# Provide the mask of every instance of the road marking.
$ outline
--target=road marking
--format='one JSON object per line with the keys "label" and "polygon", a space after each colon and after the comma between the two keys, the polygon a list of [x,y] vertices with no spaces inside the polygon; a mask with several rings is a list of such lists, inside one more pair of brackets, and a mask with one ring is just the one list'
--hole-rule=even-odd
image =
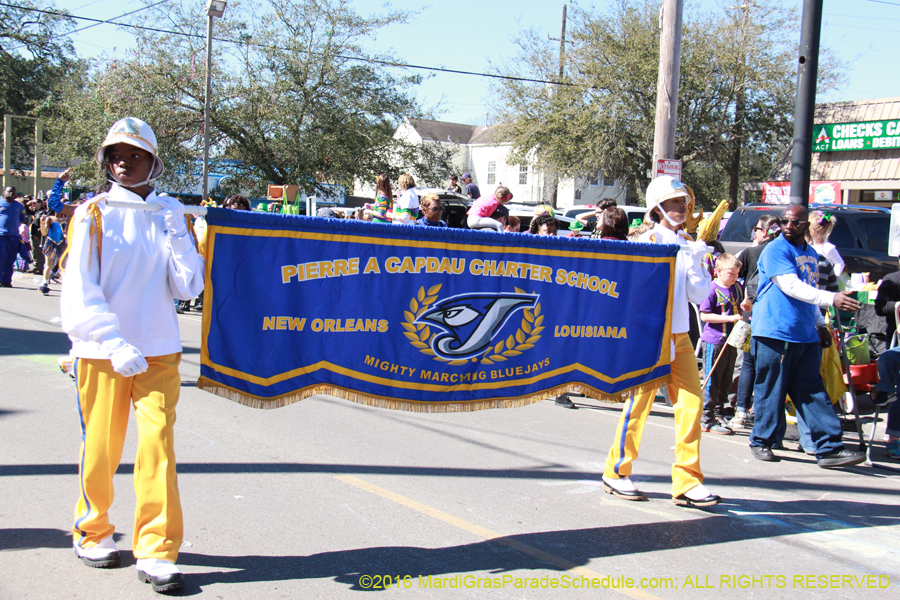
{"label": "road marking", "polygon": [[[604,578],[601,574],[516,540],[454,516],[437,509],[400,495],[353,476],[347,475],[336,475],[335,478],[363,490],[442,521],[482,538],[502,545],[526,555],[548,563],[577,575],[589,578]],[[638,589],[625,589],[613,590],[639,600],[662,600],[661,598]]]}

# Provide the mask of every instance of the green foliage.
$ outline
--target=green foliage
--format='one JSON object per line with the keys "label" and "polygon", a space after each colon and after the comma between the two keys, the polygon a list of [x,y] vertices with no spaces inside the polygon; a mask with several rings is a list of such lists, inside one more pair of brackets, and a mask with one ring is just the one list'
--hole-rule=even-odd
{"label": "green foliage", "polygon": [[[393,132],[404,116],[423,116],[409,90],[420,82],[418,77],[396,76],[373,64],[353,59],[358,56],[390,60],[391,56],[371,56],[361,44],[373,32],[392,23],[406,22],[406,12],[360,17],[344,0],[269,1],[244,5],[230,1],[224,19],[215,19],[210,124],[211,170],[229,173],[228,187],[264,195],[267,184],[298,184],[308,193],[314,192],[317,183],[340,183],[352,188],[354,179],[372,180],[392,164],[399,169],[433,174],[435,180],[443,178],[450,170],[450,152],[437,148],[415,147],[393,139]],[[109,124],[123,115],[143,117],[154,128],[168,173],[162,184],[174,182],[175,174],[196,173],[202,156],[203,112],[205,92],[205,15],[198,3],[190,7],[167,4],[157,18],[157,27],[176,30],[186,35],[140,34],[139,51],[123,59],[98,63],[85,81],[69,85],[58,123],[72,134],[52,149],[57,156],[91,156]]]}
{"label": "green foliage", "polygon": [[[575,85],[550,87],[506,81],[499,88],[501,118],[508,123],[506,132],[514,141],[514,157],[534,156],[540,164],[570,178],[600,172],[627,182],[639,190],[645,189],[652,161],[659,58],[659,4],[640,0],[616,0],[604,13],[578,8],[572,10],[568,26],[573,44],[567,48],[565,82]],[[740,180],[765,179],[791,137],[796,73],[796,43],[799,39],[799,16],[773,0],[759,0],[753,4],[746,16],[727,2],[711,13],[686,13],[684,17],[675,158],[684,163],[683,179],[694,188],[701,206],[713,209],[717,198],[727,197],[734,138],[738,136],[741,149]],[[522,33],[518,63],[506,73],[557,80],[558,60],[555,50],[533,31]],[[827,51],[820,60],[819,91],[834,85],[839,67]],[[739,97],[743,100],[743,111],[737,110]]]}
{"label": "green foliage", "polygon": [[[55,10],[51,4],[28,1],[18,2],[18,7],[0,6],[0,115],[35,116],[38,109],[54,102],[60,82],[79,67],[70,40],[59,36],[73,23],[69,18],[26,10],[32,8]],[[34,122],[14,119],[13,124],[13,163],[17,165],[30,164],[33,159]]]}

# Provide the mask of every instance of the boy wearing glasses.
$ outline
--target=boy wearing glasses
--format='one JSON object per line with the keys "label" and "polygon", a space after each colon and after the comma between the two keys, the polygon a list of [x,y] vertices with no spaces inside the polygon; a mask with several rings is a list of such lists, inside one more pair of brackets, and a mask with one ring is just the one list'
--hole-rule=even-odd
{"label": "boy wearing glasses", "polygon": [[828,398],[820,372],[821,349],[830,346],[832,339],[818,306],[834,306],[843,310],[856,310],[860,304],[843,293],[833,293],[818,289],[818,253],[804,241],[808,224],[808,211],[803,205],[794,205],[784,211],[781,220],[781,235],[767,245],[758,259],[759,277],[757,299],[753,309],[753,327],[751,351],[755,358],[756,370],[754,393],[756,412],[750,443],[753,456],[762,461],[778,460],[771,449],[783,439],[786,427],[785,398],[789,394],[800,416],[808,426],[815,446],[818,467],[827,468],[855,465],[865,461],[865,454],[843,448],[841,426]]}

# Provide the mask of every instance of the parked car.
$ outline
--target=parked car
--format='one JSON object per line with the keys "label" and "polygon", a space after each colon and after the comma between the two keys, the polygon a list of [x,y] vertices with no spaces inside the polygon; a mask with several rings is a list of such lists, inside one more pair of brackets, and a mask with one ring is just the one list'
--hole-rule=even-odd
{"label": "parked car", "polygon": [[[898,270],[897,259],[888,255],[888,243],[890,224],[890,211],[884,208],[849,205],[812,204],[809,211],[824,210],[838,217],[829,239],[837,248],[846,264],[846,272],[851,273],[869,272],[871,281],[877,281],[887,274]],[[779,216],[790,205],[758,204],[748,204],[733,212],[719,238],[727,252],[735,254],[751,245],[752,229],[763,215]]]}
{"label": "parked car", "polygon": [[[625,205],[620,205],[619,208],[622,208],[626,213],[629,225],[636,219],[643,219],[646,212],[646,207],[641,207]],[[574,207],[568,210],[564,213],[564,217],[573,220],[579,215],[590,212],[593,213],[595,209],[595,205],[584,205],[582,206]],[[588,235],[594,231],[596,227],[596,216],[593,215],[587,219],[588,222],[583,231]]]}

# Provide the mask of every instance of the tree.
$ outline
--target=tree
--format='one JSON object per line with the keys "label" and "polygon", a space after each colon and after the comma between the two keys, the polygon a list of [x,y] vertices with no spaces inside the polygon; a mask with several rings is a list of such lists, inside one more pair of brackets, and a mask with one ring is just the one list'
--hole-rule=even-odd
{"label": "tree", "polygon": [[[0,115],[5,114],[24,116],[35,116],[37,107],[47,102],[51,102],[61,81],[79,67],[70,39],[60,36],[73,22],[68,17],[45,13],[38,10],[54,11],[52,5],[27,1],[14,6],[7,4],[0,6]],[[14,165],[29,164],[34,151],[33,142],[33,123],[14,119],[12,158]]]}
{"label": "tree", "polygon": [[[644,0],[617,0],[604,14],[575,8],[571,25],[573,45],[566,54],[567,74],[554,95],[544,86],[506,80],[499,88],[500,110],[518,156],[534,152],[540,163],[567,176],[582,176],[599,171],[643,189],[648,182],[652,158],[659,48],[658,5]],[[681,73],[675,158],[683,160],[683,179],[693,187],[701,205],[710,208],[728,194],[731,170],[736,172],[735,179],[765,179],[792,132],[796,43],[799,38],[799,21],[795,11],[785,10],[772,0],[759,0],[746,10],[734,12],[724,5],[717,12],[686,14],[683,28]],[[547,44],[534,31],[521,35],[519,62],[506,73],[555,80],[555,59]],[[834,86],[838,66],[827,53],[820,65],[819,90]]]}
{"label": "tree", "polygon": [[[352,184],[355,179],[373,180],[381,171],[397,175],[403,170],[413,170],[437,182],[450,171],[450,152],[434,145],[414,146],[392,138],[395,129],[404,116],[424,116],[409,91],[420,82],[418,77],[392,75],[372,60],[391,61],[391,56],[367,52],[362,43],[378,29],[408,19],[403,11],[366,17],[356,14],[345,0],[270,0],[245,7],[230,2],[225,17],[216,21],[210,138],[214,169],[231,173],[231,186],[264,193],[266,184],[297,183],[310,194],[318,183]],[[138,33],[140,51],[123,60],[100,62],[82,88],[71,84],[60,121],[67,124],[79,119],[95,128],[88,114],[108,123],[128,113],[145,119],[155,128],[170,176],[199,172],[197,161],[201,154],[205,73],[205,18],[192,2],[191,9],[167,4],[153,25],[176,33]],[[81,125],[53,151],[84,156],[90,138],[95,148],[103,132],[82,130]]]}

